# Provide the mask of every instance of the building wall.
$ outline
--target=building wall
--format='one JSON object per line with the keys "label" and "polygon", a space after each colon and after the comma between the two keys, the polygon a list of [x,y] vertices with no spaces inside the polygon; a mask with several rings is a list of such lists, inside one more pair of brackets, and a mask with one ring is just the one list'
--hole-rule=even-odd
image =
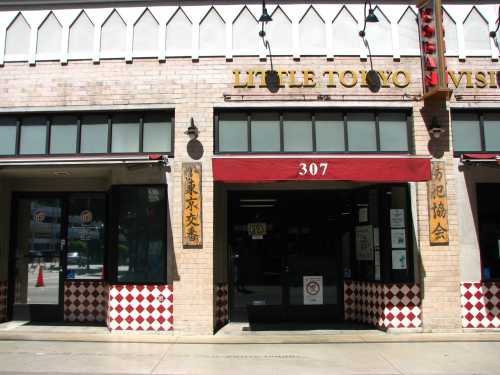
{"label": "building wall", "polygon": [[[364,87],[347,88],[337,84],[337,88],[328,88],[322,83],[313,88],[284,88],[273,96],[264,88],[246,89],[233,87],[233,69],[244,71],[258,67],[268,70],[269,64],[255,57],[238,57],[228,60],[224,57],[204,57],[194,61],[190,58],[168,58],[164,63],[154,59],[135,58],[130,64],[120,60],[101,60],[96,64],[89,60],[69,61],[66,65],[56,61],[40,61],[33,67],[24,62],[6,62],[1,69],[0,95],[1,111],[47,109],[112,108],[159,107],[175,110],[175,156],[168,174],[172,231],[171,275],[175,297],[175,330],[184,333],[212,333],[215,308],[214,282],[225,282],[224,277],[219,275],[221,266],[214,267],[214,247],[218,253],[225,250],[217,238],[214,245],[214,222],[219,215],[214,215],[214,186],[211,167],[214,143],[213,136],[213,107],[399,107],[412,108],[414,115],[414,140],[417,155],[429,155],[446,162],[448,183],[450,242],[447,246],[429,246],[427,183],[418,183],[416,188],[418,232],[422,291],[423,328],[428,330],[460,328],[460,248],[459,215],[457,200],[457,176],[450,146],[450,111],[428,102],[425,108],[419,97],[421,93],[421,70],[419,57],[374,57],[373,62],[376,69],[410,71],[412,83],[406,88],[384,88],[377,94],[372,94]],[[181,168],[182,162],[193,161],[187,150],[188,137],[184,134],[192,118],[200,131],[199,140],[203,148],[203,249],[182,249],[182,221]],[[334,61],[323,57],[303,57],[299,60],[284,56],[273,58],[275,66],[282,69],[309,69],[319,72],[330,69],[369,69],[369,62],[358,57],[335,57]],[[467,58],[465,62],[450,57],[447,62],[452,69],[497,69],[489,54],[483,58]],[[435,115],[447,130],[447,134],[437,141],[430,141],[427,127]],[[223,93],[234,95],[260,94],[263,101],[258,102],[244,96],[242,102],[224,101]],[[499,89],[464,89],[469,93],[494,92]],[[318,94],[332,94],[331,101],[318,101]]]}

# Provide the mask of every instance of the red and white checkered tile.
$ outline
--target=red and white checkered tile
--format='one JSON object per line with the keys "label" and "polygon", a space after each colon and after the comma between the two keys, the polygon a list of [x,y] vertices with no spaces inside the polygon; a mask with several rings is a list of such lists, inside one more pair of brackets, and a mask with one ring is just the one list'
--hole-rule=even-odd
{"label": "red and white checkered tile", "polygon": [[105,283],[97,281],[65,281],[64,286],[64,320],[70,322],[105,322],[106,318],[108,297],[108,287]]}
{"label": "red and white checkered tile", "polygon": [[421,326],[420,287],[415,284],[386,284],[369,282],[355,281],[347,280],[344,285],[344,294],[345,320],[352,320],[367,323],[382,329],[393,328],[415,328]]}
{"label": "red and white checkered tile", "polygon": [[111,330],[155,331],[167,331],[173,329],[173,291],[171,286],[165,285],[111,285],[109,291],[107,326]]}
{"label": "red and white checkered tile", "polygon": [[415,284],[384,284],[384,301],[383,320],[378,324],[385,328],[416,328],[422,326],[421,309],[420,285]]}
{"label": "red and white checkered tile", "polygon": [[462,324],[463,328],[500,328],[500,282],[462,282],[461,285]]}
{"label": "red and white checkered tile", "polygon": [[3,322],[7,320],[7,282],[0,282],[0,322]]}
{"label": "red and white checkered tile", "polygon": [[228,285],[224,283],[218,283],[215,287],[215,303],[216,307],[215,324],[216,329],[220,328],[227,324],[229,320],[228,305]]}

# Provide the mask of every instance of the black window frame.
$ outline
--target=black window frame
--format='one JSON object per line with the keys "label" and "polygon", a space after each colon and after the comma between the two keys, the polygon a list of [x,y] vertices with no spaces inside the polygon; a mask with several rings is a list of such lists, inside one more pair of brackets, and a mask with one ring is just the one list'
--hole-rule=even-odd
{"label": "black window frame", "polygon": [[[357,108],[353,107],[329,108],[270,108],[249,107],[245,108],[216,109],[214,112],[213,126],[214,148],[214,154],[219,155],[238,155],[261,154],[273,154],[275,153],[287,155],[314,154],[326,155],[329,154],[335,155],[342,154],[380,154],[411,155],[415,154],[415,148],[413,136],[414,132],[414,128],[413,113],[411,108]],[[251,119],[252,113],[278,113],[280,120],[280,151],[252,151],[251,128]],[[312,124],[312,131],[313,149],[309,151],[284,151],[284,114],[295,113],[310,113]],[[347,124],[347,114],[352,112],[361,113],[370,113],[374,114],[376,137],[376,150],[370,151],[349,151]],[[247,126],[248,142],[247,151],[220,151],[219,138],[220,131],[219,126],[220,115],[227,113],[240,113],[247,116]],[[344,136],[344,151],[317,151],[316,132],[316,115],[320,113],[333,113],[331,112],[341,113],[343,118]],[[380,149],[380,138],[379,115],[382,113],[401,113],[406,115],[406,133],[408,145],[408,150],[402,151],[388,151]]]}
{"label": "black window frame", "polygon": [[454,143],[455,142],[451,142],[451,146],[453,150],[454,157],[459,157],[464,154],[487,154],[500,153],[500,149],[496,150],[486,150],[486,143],[484,129],[484,114],[491,113],[498,113],[500,114],[499,110],[484,108],[486,109],[466,109],[452,108],[451,113],[451,120],[452,138],[454,141],[453,126],[453,118],[454,114],[476,114],[479,120],[480,142],[481,146],[481,150],[477,150],[459,151],[455,150]]}
{"label": "black window frame", "polygon": [[[142,109],[140,110],[92,111],[70,111],[48,112],[10,113],[1,113],[0,116],[13,119],[15,120],[15,124],[4,124],[0,123],[0,126],[16,126],[15,154],[0,155],[0,159],[5,158],[44,157],[54,156],[57,157],[71,157],[115,155],[136,155],[163,154],[169,157],[174,157],[175,133],[175,115],[173,110],[169,109]],[[124,113],[132,113],[137,114],[140,120],[139,125],[140,132],[139,137],[139,152],[111,152],[112,134],[112,116],[118,114]],[[153,151],[143,152],[144,130],[144,117],[150,113],[165,113],[169,118],[171,125],[170,133],[171,138],[170,147],[170,151]],[[88,115],[105,115],[108,119],[108,129],[107,152],[95,153],[81,153],[81,144],[82,118]],[[77,125],[76,148],[76,153],[51,153],[51,130],[53,118],[57,116],[76,116],[76,123],[71,125]],[[33,154],[20,154],[21,130],[22,126],[45,126],[45,152]],[[30,117],[43,117],[45,124],[23,124],[23,120]]]}
{"label": "black window frame", "polygon": [[[170,265],[169,258],[169,236],[171,232],[170,227],[171,223],[170,218],[168,199],[168,185],[160,184],[119,184],[117,185],[112,185],[109,192],[110,199],[108,201],[108,217],[109,227],[108,246],[110,250],[108,252],[107,282],[114,285],[164,285],[168,284],[169,269]],[[164,247],[165,251],[164,256],[163,274],[160,280],[154,280],[145,282],[133,281],[118,281],[118,260],[119,256],[118,245],[118,222],[119,202],[117,198],[117,190],[121,188],[132,188],[130,187],[150,188],[152,187],[162,189],[165,202],[165,216],[161,219],[165,234],[164,243]]]}

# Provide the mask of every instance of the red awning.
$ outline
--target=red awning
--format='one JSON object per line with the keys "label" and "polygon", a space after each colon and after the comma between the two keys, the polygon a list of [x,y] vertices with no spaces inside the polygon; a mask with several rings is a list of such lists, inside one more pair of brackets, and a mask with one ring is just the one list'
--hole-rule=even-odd
{"label": "red awning", "polygon": [[213,158],[213,172],[214,180],[229,183],[248,183],[282,181],[349,181],[372,182],[415,182],[431,180],[431,168],[430,157],[381,155],[372,155],[368,156],[356,155],[328,156],[274,156],[221,156]]}
{"label": "red awning", "polygon": [[493,154],[480,153],[476,154],[462,154],[461,159],[464,162],[476,162],[474,163],[483,162],[495,162],[499,164],[500,164],[500,154]]}

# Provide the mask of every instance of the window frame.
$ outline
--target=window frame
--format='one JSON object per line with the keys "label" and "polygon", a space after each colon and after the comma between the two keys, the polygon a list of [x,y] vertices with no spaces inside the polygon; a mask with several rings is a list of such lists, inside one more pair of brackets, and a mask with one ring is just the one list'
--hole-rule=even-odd
{"label": "window frame", "polygon": [[[81,112],[71,111],[47,112],[11,113],[1,113],[0,116],[15,119],[16,132],[15,143],[15,150],[14,154],[4,155],[0,155],[0,160],[3,158],[46,157],[73,157],[121,155],[145,155],[159,153],[172,157],[174,156],[175,134],[175,114],[173,110],[169,109],[143,109],[139,110],[94,111],[85,111]],[[112,136],[112,116],[118,114],[125,114],[130,113],[138,114],[139,118],[139,152],[111,152]],[[170,151],[156,151],[144,152],[144,118],[147,113],[163,112],[169,120],[171,124],[170,134],[171,138],[170,143]],[[108,130],[107,151],[98,153],[81,153],[82,118],[88,115],[105,115],[107,119]],[[76,146],[76,153],[51,153],[51,129],[53,125],[66,126],[59,124],[53,124],[53,118],[59,116],[76,116],[76,124],[69,125],[77,125]],[[27,154],[20,154],[21,132],[22,126],[45,126],[45,153]],[[25,118],[34,117],[44,117],[45,124],[23,124]],[[0,123],[0,126],[13,126],[14,124],[9,125]]]}
{"label": "window frame", "polygon": [[[451,110],[451,121],[452,141],[453,153],[454,157],[460,157],[464,154],[491,154],[500,153],[500,149],[496,150],[486,150],[486,142],[484,128],[484,115],[488,113],[496,113],[500,114],[500,110],[491,109],[487,108],[483,109],[462,109],[456,108]],[[455,150],[454,139],[454,135],[453,118],[454,114],[474,114],[478,116],[479,122],[479,129],[481,150],[477,150],[459,151]]]}
{"label": "window frame", "polygon": [[[108,256],[107,273],[108,275],[107,282],[114,285],[167,285],[168,281],[170,264],[169,259],[169,236],[171,232],[170,227],[171,224],[169,215],[168,194],[168,185],[162,184],[119,184],[112,185],[109,191],[108,208],[108,220],[109,224],[108,249],[109,247]],[[160,280],[154,280],[146,282],[118,281],[118,260],[119,256],[118,245],[118,216],[117,216],[119,204],[116,193],[118,189],[123,188],[131,188],[129,187],[156,188],[162,189],[165,202],[165,217],[161,218],[162,222],[161,224],[165,231],[164,246],[165,251],[164,256],[164,261],[163,274]]]}
{"label": "window frame", "polygon": [[[225,108],[215,109],[213,120],[214,155],[252,155],[278,154],[289,155],[312,154],[324,155],[355,154],[380,154],[411,155],[415,153],[414,140],[413,141],[414,127],[412,108],[386,108],[388,109],[347,107],[339,108],[286,108],[281,107],[277,108],[268,108],[251,107],[247,108]],[[280,120],[280,151],[252,151],[251,128],[251,123],[252,113],[278,113]],[[295,113],[309,113],[311,118],[312,127],[312,141],[313,149],[309,151],[284,151],[284,114]],[[370,113],[374,115],[376,138],[376,150],[372,151],[353,151],[349,150],[347,123],[347,114],[351,112],[362,113]],[[316,132],[316,115],[320,113],[330,113],[332,112],[341,113],[343,118],[344,138],[344,151],[317,151]],[[227,113],[240,113],[246,115],[247,119],[247,130],[248,140],[247,151],[220,151],[219,135],[220,135],[219,123],[221,115]],[[379,116],[382,113],[403,113],[406,117],[406,134],[408,145],[408,150],[404,151],[386,151],[380,149],[380,139]]]}

